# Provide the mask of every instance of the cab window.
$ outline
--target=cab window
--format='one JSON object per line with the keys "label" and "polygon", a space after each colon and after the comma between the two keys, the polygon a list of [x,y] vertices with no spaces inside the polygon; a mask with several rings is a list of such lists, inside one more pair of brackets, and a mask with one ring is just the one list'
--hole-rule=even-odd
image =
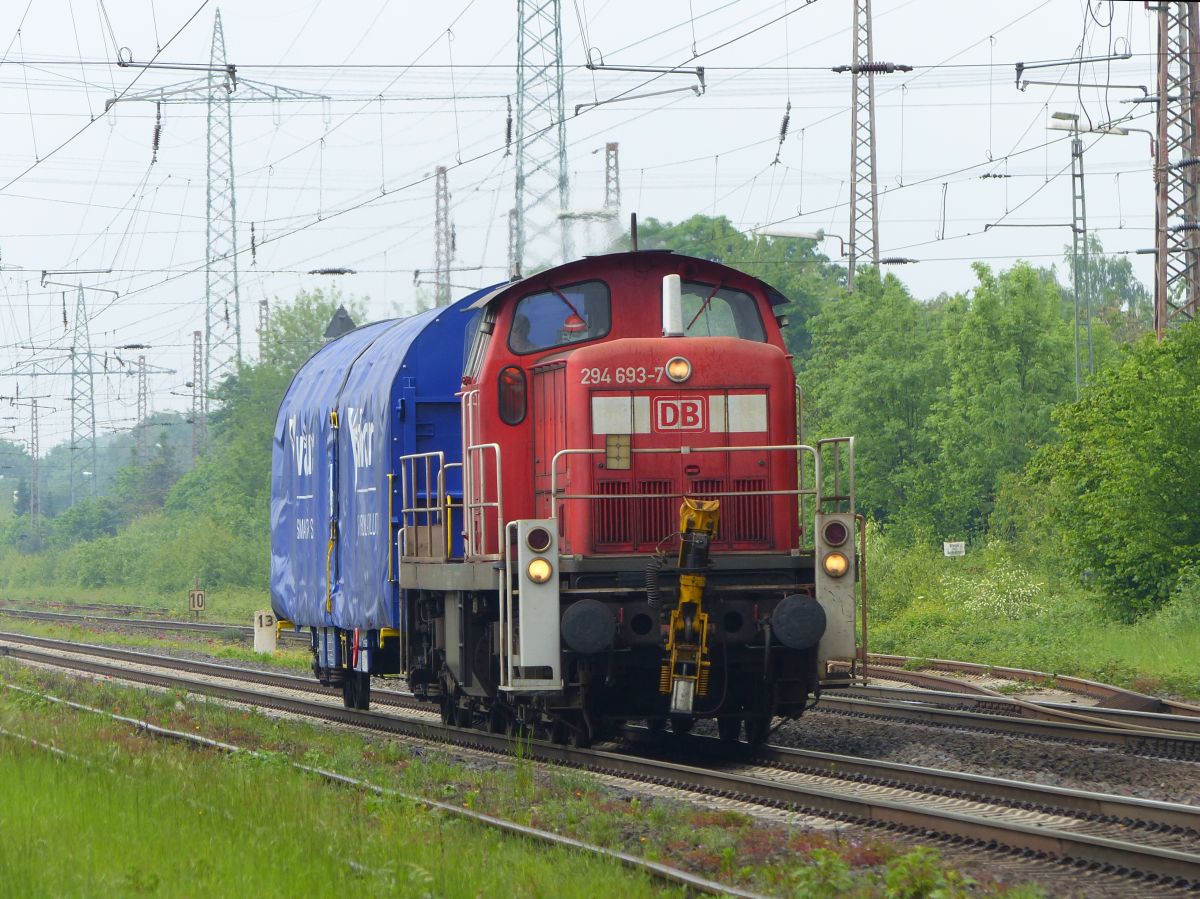
{"label": "cab window", "polygon": [[682,304],[684,332],[685,336],[727,336],[762,342],[766,342],[766,335],[756,299],[749,294],[742,291],[694,282],[684,282],[682,286]]}
{"label": "cab window", "polygon": [[609,334],[611,323],[611,302],[609,287],[602,281],[589,281],[556,288],[522,297],[517,304],[509,331],[508,346],[514,353],[525,354],[601,338]]}

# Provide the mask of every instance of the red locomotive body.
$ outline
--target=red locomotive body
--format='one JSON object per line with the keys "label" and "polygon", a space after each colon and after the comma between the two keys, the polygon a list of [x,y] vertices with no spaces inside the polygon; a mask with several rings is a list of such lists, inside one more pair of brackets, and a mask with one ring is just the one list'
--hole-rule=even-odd
{"label": "red locomotive body", "polygon": [[[585,259],[530,278],[489,297],[489,304],[519,291],[520,301],[500,304],[491,323],[493,334],[477,372],[464,376],[466,432],[474,443],[501,446],[504,513],[509,519],[558,517],[561,552],[580,555],[648,552],[676,529],[679,496],[719,497],[725,500],[718,546],[728,550],[784,550],[797,546],[797,521],[794,494],[772,503],[767,492],[796,490],[795,459],[766,451],[713,449],[795,444],[796,436],[795,376],[772,309],[786,301],[757,280],[714,263],[658,252]],[[686,339],[662,336],[660,293],[664,274],[681,275]],[[514,326],[534,308],[547,321],[540,339],[514,338]],[[589,303],[607,322],[571,332],[568,319],[585,317]],[[678,355],[691,365],[685,382],[672,381],[665,366]],[[497,553],[497,530],[489,525],[478,549],[485,553]],[[502,405],[507,391],[521,408],[506,420]],[[480,486],[492,496],[493,483]]]}

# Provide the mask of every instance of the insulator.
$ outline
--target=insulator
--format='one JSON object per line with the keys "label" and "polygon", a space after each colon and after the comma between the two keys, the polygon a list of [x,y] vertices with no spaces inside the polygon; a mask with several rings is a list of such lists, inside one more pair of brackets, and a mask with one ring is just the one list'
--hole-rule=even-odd
{"label": "insulator", "polygon": [[152,146],[152,157],[151,164],[155,163],[157,159],[157,155],[160,145],[161,132],[162,128],[161,119],[161,102],[156,103],[156,120],[153,133]]}
{"label": "insulator", "polygon": [[878,62],[872,61],[859,63],[855,65],[845,65],[834,67],[832,71],[840,73],[848,72],[855,73],[888,74],[898,71],[905,72],[912,72],[912,65],[897,64],[889,62]]}
{"label": "insulator", "polygon": [[255,230],[255,226],[253,222],[251,222],[250,230],[251,246],[252,264],[256,266],[256,254],[257,246]]}
{"label": "insulator", "polygon": [[785,113],[782,120],[779,139],[781,144],[785,139],[788,132],[791,105],[789,100],[786,107]]}
{"label": "insulator", "polygon": [[506,156],[511,154],[512,132],[513,121],[512,112],[512,106],[511,95],[507,99],[507,110],[508,108],[506,123]]}

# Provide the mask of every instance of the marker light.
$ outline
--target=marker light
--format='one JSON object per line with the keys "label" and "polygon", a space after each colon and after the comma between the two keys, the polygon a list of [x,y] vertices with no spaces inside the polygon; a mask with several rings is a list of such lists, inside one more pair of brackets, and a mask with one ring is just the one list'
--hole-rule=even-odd
{"label": "marker light", "polygon": [[691,363],[683,357],[674,357],[666,363],[665,370],[667,377],[672,381],[678,383],[682,383],[686,381],[690,378],[692,371]]}
{"label": "marker light", "polygon": [[536,584],[544,584],[550,579],[553,573],[553,568],[548,560],[539,557],[530,561],[527,567],[527,575],[532,582]]}
{"label": "marker light", "polygon": [[822,560],[822,566],[825,573],[831,577],[842,577],[848,571],[849,565],[847,556],[841,552],[835,551],[825,555]]}
{"label": "marker light", "polygon": [[551,535],[549,531],[542,527],[536,527],[529,530],[526,536],[526,544],[535,552],[546,552],[551,544]]}
{"label": "marker light", "polygon": [[844,523],[838,520],[834,520],[827,523],[823,530],[823,536],[826,543],[831,546],[840,546],[845,542],[848,536],[848,530]]}

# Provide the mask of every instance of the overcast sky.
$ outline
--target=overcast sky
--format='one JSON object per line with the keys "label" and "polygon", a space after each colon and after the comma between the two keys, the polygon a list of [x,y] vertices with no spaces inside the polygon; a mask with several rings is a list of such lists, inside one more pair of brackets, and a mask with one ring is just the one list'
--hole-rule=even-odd
{"label": "overcast sky", "polygon": [[[337,287],[368,299],[372,318],[414,308],[414,271],[434,268],[434,167],[449,166],[457,292],[504,279],[515,156],[505,154],[506,97],[515,94],[516,12],[503,0],[448,0],[440,5],[358,0],[226,1],[221,9],[228,60],[243,78],[326,96],[326,101],[235,104],[233,125],[244,350],[253,359],[259,300],[286,300],[302,289]],[[71,342],[63,326],[63,288],[40,285],[42,270],[109,270],[113,273],[48,277],[87,285],[93,349],[133,360],[122,344],[145,343],[150,364],[178,372],[151,377],[154,409],[189,406],[193,330],[204,328],[205,106],[165,104],[157,160],[152,162],[155,105],[124,102],[105,114],[105,100],[199,77],[192,71],[112,65],[118,52],[149,62],[199,64],[209,60],[216,0],[8,0],[0,5],[0,113],[5,144],[0,149],[0,372],[38,358],[53,366]],[[642,0],[563,0],[562,11],[572,208],[597,209],[604,200],[604,143],[620,145],[622,213],[676,221],[697,213],[723,215],[745,230],[769,223],[849,235],[850,78],[829,69],[851,60],[851,0]],[[1140,2],[873,0],[875,58],[915,67],[876,79],[880,255],[916,257],[921,263],[893,269],[919,298],[971,288],[973,259],[1005,268],[1018,258],[1060,266],[1071,214],[1069,135],[1046,128],[1054,111],[1072,112],[1095,125],[1133,115],[1130,127],[1153,128],[1152,106],[1127,103],[1153,84],[1153,23]],[[1153,244],[1152,169],[1148,134],[1086,136],[1088,224],[1110,252],[1130,252]],[[49,395],[57,411],[42,420],[42,449],[69,438],[68,378],[0,376],[0,394]],[[100,429],[128,428],[136,418],[134,378],[96,380]],[[586,70],[587,50],[611,66],[705,66],[704,95],[690,91],[696,76]],[[1082,46],[1084,57],[1131,52],[1130,60],[1030,69],[1025,78],[1053,83],[1017,89],[1014,63],[1070,59]],[[3,409],[0,437],[28,436],[28,410]],[[595,249],[606,236],[597,224],[577,228],[576,251]],[[335,279],[306,273],[322,267],[352,267],[358,274]],[[1149,257],[1134,257],[1135,270],[1149,284]],[[780,123],[790,99],[788,138],[779,148]],[[627,98],[574,113],[575,106],[623,95]],[[836,258],[836,238],[822,248]]]}

